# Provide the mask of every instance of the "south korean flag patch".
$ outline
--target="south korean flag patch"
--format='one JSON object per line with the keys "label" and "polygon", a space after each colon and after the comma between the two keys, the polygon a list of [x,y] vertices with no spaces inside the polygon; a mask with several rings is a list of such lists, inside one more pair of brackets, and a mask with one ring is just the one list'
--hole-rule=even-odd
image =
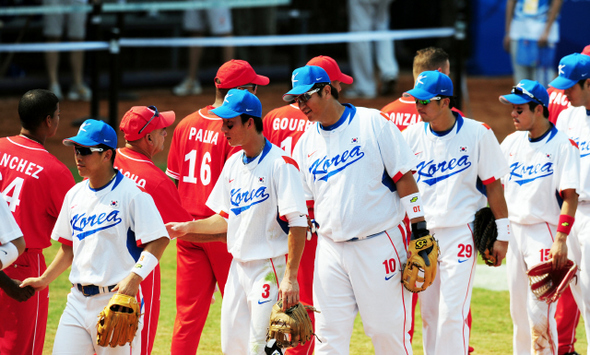
{"label": "south korean flag patch", "polygon": [[354,144],[359,144],[360,142],[359,138],[357,137],[353,137],[352,139],[351,137],[351,142],[349,143]]}

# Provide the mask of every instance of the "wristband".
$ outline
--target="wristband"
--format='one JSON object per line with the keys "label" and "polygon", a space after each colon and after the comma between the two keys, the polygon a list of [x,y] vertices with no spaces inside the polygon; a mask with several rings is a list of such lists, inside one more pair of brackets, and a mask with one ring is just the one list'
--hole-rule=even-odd
{"label": "wristband", "polygon": [[9,242],[5,244],[0,246],[0,261],[2,265],[0,270],[4,270],[6,268],[10,265],[18,258],[19,254],[17,247],[11,242]]}
{"label": "wristband", "polygon": [[285,215],[285,217],[288,222],[288,227],[306,227],[308,226],[308,222],[307,215],[299,213],[300,212],[292,212]]}
{"label": "wristband", "polygon": [[557,228],[557,232],[561,232],[567,235],[569,235],[570,232],[575,220],[575,218],[571,216],[563,214],[562,213],[559,217],[558,227]]}
{"label": "wristband", "polygon": [[512,234],[511,229],[510,223],[508,218],[502,218],[500,219],[496,219],[495,221],[497,229],[497,240],[500,241],[508,241]]}
{"label": "wristband", "polygon": [[153,271],[158,264],[158,259],[154,255],[149,252],[144,250],[141,254],[139,259],[131,271],[135,273],[144,279]]}
{"label": "wristband", "polygon": [[421,199],[419,192],[417,192],[400,198],[403,205],[410,220],[420,217],[424,217],[424,213],[422,208]]}

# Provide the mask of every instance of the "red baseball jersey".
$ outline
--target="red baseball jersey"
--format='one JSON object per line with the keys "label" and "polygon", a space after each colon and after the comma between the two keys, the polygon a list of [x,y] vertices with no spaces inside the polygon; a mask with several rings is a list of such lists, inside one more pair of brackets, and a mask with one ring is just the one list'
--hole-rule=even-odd
{"label": "red baseball jersey", "polygon": [[0,138],[0,189],[25,237],[27,248],[48,248],[51,244],[50,235],[59,214],[66,192],[75,185],[74,179],[69,169],[38,142],[23,136],[12,136],[10,137]]}
{"label": "red baseball jersey", "polygon": [[216,107],[208,106],[185,117],[175,128],[168,157],[166,174],[178,181],[178,190],[184,207],[194,218],[201,219],[216,214],[205,205],[206,201],[219,177],[225,162],[235,152],[240,151],[241,147],[231,147],[221,130],[223,120],[209,111]]}
{"label": "red baseball jersey", "polygon": [[273,144],[278,146],[291,155],[295,145],[301,136],[313,123],[309,121],[306,115],[301,112],[298,106],[294,104],[290,104],[282,107],[277,108],[269,112],[263,119],[263,132],[265,137]]}
{"label": "red baseball jersey", "polygon": [[141,153],[132,150],[128,148],[118,148],[114,166],[125,176],[129,178],[151,195],[162,218],[164,223],[175,222],[191,221],[192,217],[182,206],[180,196],[174,184],[161,169],[156,166],[149,158]]}
{"label": "red baseball jersey", "polygon": [[548,105],[549,113],[549,120],[555,124],[557,120],[560,113],[564,110],[571,106],[569,101],[565,94],[564,95],[564,90],[560,90],[553,87],[549,87],[547,91],[549,95],[549,107]]}
{"label": "red baseball jersey", "polygon": [[[383,107],[381,111],[386,114],[389,118],[398,128],[401,131],[414,124],[423,121],[417,111],[414,97],[409,95],[405,95]],[[452,108],[452,111],[456,112],[464,116],[462,112],[456,108]]]}

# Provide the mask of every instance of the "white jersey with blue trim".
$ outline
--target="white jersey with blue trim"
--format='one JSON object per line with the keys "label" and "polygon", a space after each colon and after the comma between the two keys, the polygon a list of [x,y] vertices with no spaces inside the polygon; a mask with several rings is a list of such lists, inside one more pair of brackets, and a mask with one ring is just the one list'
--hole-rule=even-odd
{"label": "white jersey with blue trim", "polygon": [[556,128],[564,133],[578,145],[580,157],[580,180],[579,201],[590,201],[590,111],[583,107],[570,107],[560,113],[556,124]]}
{"label": "white jersey with blue trim", "polygon": [[510,220],[520,224],[548,223],[553,225],[557,225],[561,207],[560,193],[564,190],[571,189],[579,190],[579,177],[580,161],[578,149],[572,141],[563,133],[552,127],[546,134],[533,141],[529,140],[528,131],[520,131],[507,136],[500,146],[510,166],[509,174],[502,178],[505,190],[505,197],[508,207]]}
{"label": "white jersey with blue trim", "polygon": [[318,234],[337,242],[366,237],[394,227],[400,223],[405,215],[405,210],[401,203],[394,181],[398,180],[416,165],[416,161],[410,149],[404,141],[398,128],[378,110],[353,106],[345,103],[345,111],[337,123],[329,127],[316,124],[304,133],[295,147],[293,156],[300,166],[306,199],[314,204],[315,219],[319,226]]}
{"label": "white jersey with blue trim", "polygon": [[295,212],[308,215],[297,165],[293,159],[285,155],[284,151],[266,140],[262,153],[251,161],[247,161],[244,151],[232,155],[226,162],[219,178],[207,201],[207,206],[228,220],[227,240],[228,251],[239,261],[261,260],[288,254],[288,222],[282,217]]}
{"label": "white jersey with blue trim", "polygon": [[105,186],[97,190],[90,187],[88,179],[76,184],[66,195],[52,234],[53,239],[72,246],[74,255],[69,279],[73,284],[94,285],[105,287],[117,284],[129,275],[142,250],[141,246],[162,237],[168,237],[167,231],[151,196],[142,190],[131,180],[117,172],[115,178]]}
{"label": "white jersey with blue trim", "polygon": [[425,215],[429,228],[455,227],[472,222],[476,212],[487,204],[484,186],[501,178],[508,172],[508,166],[493,131],[486,124],[467,118],[462,117],[459,113],[453,112],[457,121],[450,131],[440,134],[432,131],[428,123],[415,124],[401,133],[412,149],[419,162],[414,168],[415,177],[422,197]]}
{"label": "white jersey with blue trim", "polygon": [[7,244],[13,240],[17,239],[23,235],[10,210],[10,209],[0,193],[0,245]]}

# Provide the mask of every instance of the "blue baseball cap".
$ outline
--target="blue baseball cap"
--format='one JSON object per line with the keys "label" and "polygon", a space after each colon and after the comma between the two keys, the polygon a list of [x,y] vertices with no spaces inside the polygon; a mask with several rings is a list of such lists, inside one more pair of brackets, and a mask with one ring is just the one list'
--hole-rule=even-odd
{"label": "blue baseball cap", "polygon": [[317,83],[330,83],[331,81],[326,71],[321,67],[311,65],[313,66],[306,66],[298,68],[293,71],[291,80],[292,82],[292,88],[290,91],[283,95],[283,100],[287,102],[291,102],[297,97],[311,90],[312,87]]}
{"label": "blue baseball cap", "polygon": [[558,72],[559,76],[549,83],[550,86],[563,90],[568,89],[581,80],[590,78],[590,57],[579,53],[575,53],[566,56],[561,59],[558,68]]}
{"label": "blue baseball cap", "polygon": [[549,101],[549,96],[546,89],[538,82],[526,79],[522,79],[517,85],[512,88],[511,94],[505,95],[499,97],[500,102],[507,104],[514,104],[518,105],[527,103],[533,101],[541,104],[546,107],[548,107]]}
{"label": "blue baseball cap", "polygon": [[117,146],[117,135],[114,129],[104,121],[91,119],[87,119],[82,123],[76,136],[64,139],[63,144],[67,146],[79,145],[86,147],[91,147],[103,144],[115,150]]}
{"label": "blue baseball cap", "polygon": [[236,117],[242,114],[258,117],[260,118],[262,114],[262,108],[260,100],[254,95],[247,90],[232,89],[229,90],[224,99],[223,105],[215,109],[211,110],[214,114],[224,119],[228,119]]}
{"label": "blue baseball cap", "polygon": [[420,100],[427,100],[437,96],[453,96],[453,84],[451,80],[447,75],[437,71],[426,71],[421,73],[416,80],[414,88],[406,93]]}

